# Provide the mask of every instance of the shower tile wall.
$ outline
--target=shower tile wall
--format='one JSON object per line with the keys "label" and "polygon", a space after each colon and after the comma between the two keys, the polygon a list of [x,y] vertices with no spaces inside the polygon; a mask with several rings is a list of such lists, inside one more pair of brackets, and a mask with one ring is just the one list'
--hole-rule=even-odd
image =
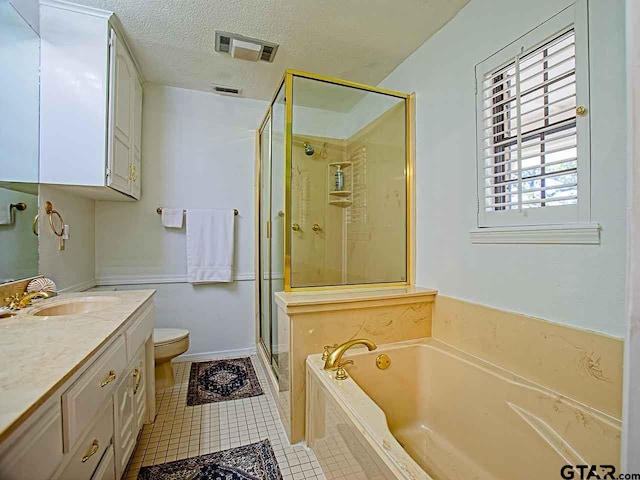
{"label": "shower tile wall", "polygon": [[353,188],[353,205],[347,209],[346,224],[346,260],[347,283],[372,283],[394,281],[404,281],[406,277],[405,253],[406,249],[406,182],[404,162],[390,160],[405,158],[405,113],[404,104],[398,104],[353,135],[346,142],[348,160],[353,162],[351,169],[354,175]]}
{"label": "shower tile wall", "polygon": [[[405,230],[406,190],[405,165],[403,161],[389,161],[405,157],[405,116],[404,104],[398,104],[345,140],[307,135],[294,135],[292,162],[292,222],[300,225],[299,232],[292,232],[292,282],[296,287],[309,286],[404,281],[406,242]],[[328,188],[332,188],[332,170],[328,169],[328,162],[349,161],[353,164],[344,169],[346,190],[352,189],[352,206],[345,208],[329,204]],[[312,156],[305,155],[304,142],[310,142],[316,152]],[[322,228],[318,233],[311,229],[315,222]]]}
{"label": "shower tile wall", "polygon": [[[343,208],[328,204],[328,163],[344,160],[346,153],[345,141],[340,139],[302,135],[293,135],[292,164],[292,223],[297,223],[301,226],[298,232],[291,231],[292,241],[292,282],[297,286],[312,286],[342,283]],[[304,142],[310,142],[316,152],[310,156],[304,154]],[[316,232],[312,231],[313,224],[318,224],[322,230]]]}

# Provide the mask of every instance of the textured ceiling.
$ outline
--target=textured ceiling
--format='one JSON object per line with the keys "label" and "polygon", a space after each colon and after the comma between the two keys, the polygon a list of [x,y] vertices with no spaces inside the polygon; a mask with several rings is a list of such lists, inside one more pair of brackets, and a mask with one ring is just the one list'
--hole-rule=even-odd
{"label": "textured ceiling", "polygon": [[[270,99],[285,68],[292,68],[374,85],[383,79],[414,50],[436,32],[466,4],[467,0],[78,0],[71,1],[115,12],[123,25],[127,40],[147,82],[199,90],[209,90],[212,83],[235,86],[243,89],[243,96],[265,100]],[[280,47],[273,63],[238,60],[214,51],[215,30],[223,30],[278,43]]]}

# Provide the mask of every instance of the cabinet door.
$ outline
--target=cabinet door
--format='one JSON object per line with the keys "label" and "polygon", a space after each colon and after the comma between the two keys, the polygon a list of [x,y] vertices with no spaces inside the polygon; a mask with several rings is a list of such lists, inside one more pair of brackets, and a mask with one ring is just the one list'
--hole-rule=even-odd
{"label": "cabinet door", "polygon": [[142,94],[143,96],[142,85],[134,73],[133,117],[133,158],[131,195],[136,199],[140,199],[141,193],[141,162],[142,128]]}
{"label": "cabinet door", "polygon": [[133,394],[133,369],[130,369],[117,390],[115,396],[115,416],[114,423],[115,427],[114,440],[116,467],[116,477],[120,478],[125,469],[129,459],[135,447],[136,439],[136,432],[134,432],[135,416],[135,410]]}
{"label": "cabinet door", "polygon": [[146,409],[146,375],[145,348],[143,344],[134,362],[135,367],[133,373],[133,391],[135,414],[135,419],[134,434],[136,437],[143,425],[145,419]]}
{"label": "cabinet door", "polygon": [[115,31],[111,30],[111,52],[110,93],[109,98],[110,106],[109,133],[108,172],[107,185],[126,194],[131,194],[133,154],[133,111],[134,81],[136,77],[133,63],[125,47],[116,36]]}

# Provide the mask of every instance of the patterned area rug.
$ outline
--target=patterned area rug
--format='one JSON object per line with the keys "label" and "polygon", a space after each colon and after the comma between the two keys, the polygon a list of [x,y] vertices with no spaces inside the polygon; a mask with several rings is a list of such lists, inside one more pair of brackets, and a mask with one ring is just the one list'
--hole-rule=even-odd
{"label": "patterned area rug", "polygon": [[256,443],[219,452],[151,466],[144,467],[139,471],[138,480],[282,480],[282,476],[269,440],[264,440]]}
{"label": "patterned area rug", "polygon": [[215,402],[241,399],[260,395],[264,393],[261,387],[249,356],[243,358],[216,360],[216,361],[192,363],[191,367],[188,392],[187,405],[192,406]]}

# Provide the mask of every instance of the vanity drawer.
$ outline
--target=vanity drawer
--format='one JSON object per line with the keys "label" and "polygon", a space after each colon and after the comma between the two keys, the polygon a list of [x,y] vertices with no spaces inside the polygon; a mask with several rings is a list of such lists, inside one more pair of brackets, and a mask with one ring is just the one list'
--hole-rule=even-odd
{"label": "vanity drawer", "polygon": [[62,421],[59,403],[55,403],[7,450],[0,455],[0,477],[4,480],[43,480],[50,479],[62,461]]}
{"label": "vanity drawer", "polygon": [[155,311],[154,304],[152,303],[144,307],[140,315],[126,331],[125,333],[127,346],[127,361],[131,361],[138,350],[146,341],[152,333],[155,323]]}
{"label": "vanity drawer", "polygon": [[78,446],[72,454],[69,462],[64,469],[58,480],[87,480],[91,479],[101,459],[112,445],[113,431],[113,401],[110,400],[95,420],[94,424],[80,442],[78,442]]}
{"label": "vanity drawer", "polygon": [[113,393],[123,376],[127,360],[125,338],[121,335],[107,349],[62,396],[62,407],[64,442],[64,452],[73,450],[81,434],[94,419],[98,410]]}

